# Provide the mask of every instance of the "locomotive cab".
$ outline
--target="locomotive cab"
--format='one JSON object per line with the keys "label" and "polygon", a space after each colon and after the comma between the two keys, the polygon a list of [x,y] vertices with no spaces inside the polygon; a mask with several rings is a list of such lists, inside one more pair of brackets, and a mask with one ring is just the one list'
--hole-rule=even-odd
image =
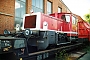
{"label": "locomotive cab", "polygon": [[[67,34],[68,38],[70,39],[71,42],[76,42],[78,38],[78,35],[77,35],[77,24],[78,24],[78,21],[75,15],[71,13],[54,13],[54,14],[50,14],[50,16],[56,17],[60,19],[64,22],[62,23],[62,27],[59,27],[59,28],[62,28],[61,31],[62,31]],[[63,27],[63,28],[62,27]]]}
{"label": "locomotive cab", "polygon": [[76,17],[72,14],[70,13],[66,13],[68,14],[61,14],[60,18],[65,21],[64,25],[63,28],[64,26],[64,31],[67,32],[67,36],[68,36],[71,42],[77,42],[78,40],[76,39],[78,39],[77,35],[78,37],[77,32],[77,21],[78,21]]}
{"label": "locomotive cab", "polygon": [[[60,19],[63,21],[62,28],[63,26],[62,31],[65,32],[77,32],[77,21],[78,21],[76,17],[71,13],[54,13],[49,15]],[[59,28],[60,28],[60,27],[59,26]]]}

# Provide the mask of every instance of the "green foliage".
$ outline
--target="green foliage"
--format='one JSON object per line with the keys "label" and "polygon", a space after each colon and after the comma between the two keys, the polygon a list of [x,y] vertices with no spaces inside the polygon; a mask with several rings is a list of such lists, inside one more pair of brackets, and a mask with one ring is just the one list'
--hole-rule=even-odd
{"label": "green foliage", "polygon": [[56,53],[56,60],[70,60],[68,59],[69,57],[69,55],[65,52],[67,51],[63,50],[62,51],[58,51],[58,53]]}
{"label": "green foliage", "polygon": [[90,25],[90,14],[85,14],[84,16],[86,23],[87,21]]}

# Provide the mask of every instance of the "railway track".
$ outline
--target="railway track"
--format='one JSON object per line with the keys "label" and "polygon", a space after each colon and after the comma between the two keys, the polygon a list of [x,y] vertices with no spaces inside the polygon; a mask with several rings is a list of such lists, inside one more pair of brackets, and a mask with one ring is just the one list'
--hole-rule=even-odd
{"label": "railway track", "polygon": [[60,47],[51,49],[42,51],[34,52],[35,53],[30,53],[29,52],[28,57],[26,56],[27,57],[23,57],[23,59],[28,58],[29,57],[30,59],[37,60],[42,60],[49,57],[50,56],[58,52],[58,51],[67,50],[65,51],[70,50],[72,50],[74,48],[75,50],[75,47],[78,47],[82,45],[82,43],[78,43],[76,44],[71,45]]}
{"label": "railway track", "polygon": [[76,46],[78,46],[82,44],[83,43],[80,43],[72,45],[61,47],[52,49],[43,51],[36,52],[28,54],[30,56],[40,54],[48,52],[60,50],[73,47]]}
{"label": "railway track", "polygon": [[[16,60],[17,59],[17,60],[28,60],[29,59],[29,60],[43,60],[51,56],[51,55],[55,55],[55,53],[57,53],[59,51],[59,52],[64,50],[71,50],[71,49],[75,49],[76,47],[78,47],[82,45],[82,43],[72,44],[67,46],[62,46],[57,48],[49,49],[49,50],[38,51],[39,52],[29,53],[28,56],[26,55],[26,56],[24,56],[23,55],[17,58],[13,54],[14,53],[6,54],[6,55],[3,55],[3,57],[5,57],[2,59],[7,60],[8,58],[9,60]],[[13,58],[11,58],[11,55]],[[15,58],[14,58],[15,57]],[[5,59],[4,58],[5,58]]]}

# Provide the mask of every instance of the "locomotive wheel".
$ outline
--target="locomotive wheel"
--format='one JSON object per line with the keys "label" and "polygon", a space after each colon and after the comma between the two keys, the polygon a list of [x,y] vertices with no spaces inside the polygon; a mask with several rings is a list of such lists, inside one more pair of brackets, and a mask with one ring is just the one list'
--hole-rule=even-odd
{"label": "locomotive wheel", "polygon": [[27,29],[24,31],[24,35],[25,37],[29,37],[31,33],[30,29]]}

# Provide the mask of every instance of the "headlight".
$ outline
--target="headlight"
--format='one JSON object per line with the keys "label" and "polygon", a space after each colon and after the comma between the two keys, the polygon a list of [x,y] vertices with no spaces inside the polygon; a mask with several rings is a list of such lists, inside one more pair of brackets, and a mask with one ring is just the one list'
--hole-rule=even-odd
{"label": "headlight", "polygon": [[30,31],[28,30],[26,30],[25,33],[25,35],[29,35]]}
{"label": "headlight", "polygon": [[30,29],[26,29],[24,32],[24,36],[27,37],[28,37],[32,34],[31,33]]}
{"label": "headlight", "polygon": [[5,29],[4,32],[4,34],[10,34],[10,31],[9,31]]}
{"label": "headlight", "polygon": [[24,36],[26,37],[30,37],[30,35],[40,36],[39,35],[39,30],[34,30],[26,29],[24,32]]}

